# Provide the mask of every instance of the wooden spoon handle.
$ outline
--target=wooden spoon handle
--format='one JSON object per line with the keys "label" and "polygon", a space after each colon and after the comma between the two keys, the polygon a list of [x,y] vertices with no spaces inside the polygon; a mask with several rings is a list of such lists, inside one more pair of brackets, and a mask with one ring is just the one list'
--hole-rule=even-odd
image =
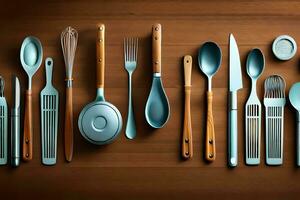
{"label": "wooden spoon handle", "polygon": [[153,65],[153,72],[156,73],[161,73],[161,41],[162,37],[161,30],[161,25],[159,24],[154,24],[152,30],[152,53],[153,61],[152,59]]}
{"label": "wooden spoon handle", "polygon": [[185,104],[183,132],[182,143],[182,154],[183,158],[191,158],[193,155],[192,133],[191,114],[190,110],[191,84],[191,79],[192,61],[192,57],[188,55],[184,57],[184,67],[185,87]]}
{"label": "wooden spoon handle", "polygon": [[32,116],[32,91],[30,90],[26,90],[26,98],[24,122],[23,144],[23,159],[24,161],[28,161],[32,160],[32,146],[33,141],[32,137],[33,135]]}
{"label": "wooden spoon handle", "polygon": [[65,117],[65,124],[64,141],[64,145],[65,157],[68,162],[71,162],[73,155],[73,106],[72,91],[72,87],[67,87],[66,90],[66,98]]}
{"label": "wooden spoon handle", "polygon": [[105,65],[104,67],[105,61],[105,53],[104,49],[105,45],[105,25],[103,24],[98,24],[98,28],[96,45],[96,49],[97,67],[97,88],[104,88],[104,77]]}
{"label": "wooden spoon handle", "polygon": [[213,92],[209,91],[207,93],[207,114],[207,118],[206,137],[206,149],[205,156],[207,161],[214,161],[216,157],[215,142],[214,122],[213,117],[212,108]]}

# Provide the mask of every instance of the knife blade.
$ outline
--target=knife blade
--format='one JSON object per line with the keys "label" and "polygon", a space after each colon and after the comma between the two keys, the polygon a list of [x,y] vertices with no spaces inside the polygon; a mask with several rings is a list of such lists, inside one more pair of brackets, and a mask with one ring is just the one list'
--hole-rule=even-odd
{"label": "knife blade", "polygon": [[239,52],[237,44],[233,34],[230,34],[229,39],[229,105],[229,123],[228,128],[229,126],[228,135],[228,163],[230,167],[234,167],[237,166],[238,160],[238,140],[237,107],[237,91],[243,87],[242,79],[241,66]]}
{"label": "knife blade", "polygon": [[13,84],[13,104],[11,110],[11,164],[14,168],[15,167],[19,166],[20,162],[20,84],[19,80],[15,75],[12,80]]}

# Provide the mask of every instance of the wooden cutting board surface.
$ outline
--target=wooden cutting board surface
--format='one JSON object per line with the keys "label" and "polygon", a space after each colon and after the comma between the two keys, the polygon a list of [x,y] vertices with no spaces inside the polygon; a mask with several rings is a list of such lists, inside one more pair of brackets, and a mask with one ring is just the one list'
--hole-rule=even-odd
{"label": "wooden cutting board surface", "polygon": [[[33,79],[33,103],[34,137],[33,160],[28,163],[22,163],[19,168],[13,169],[8,166],[0,167],[0,194],[3,199],[134,199],[254,199],[299,199],[300,191],[300,170],[295,167],[295,115],[288,102],[285,110],[284,165],[276,167],[270,167],[265,164],[265,137],[262,138],[262,157],[260,166],[249,167],[244,164],[244,105],[250,91],[250,80],[246,74],[245,63],[247,53],[256,46],[263,51],[266,59],[266,68],[257,84],[259,97],[263,99],[263,82],[268,75],[277,74],[282,75],[286,81],[286,94],[293,83],[300,80],[299,61],[299,53],[291,61],[281,62],[275,59],[271,51],[271,43],[278,35],[287,34],[295,38],[296,42],[300,43],[300,2],[275,0],[255,1],[168,1],[164,0],[128,1],[94,1],[7,1],[0,7],[0,75],[4,77],[6,82],[5,94],[10,106],[12,101],[11,77],[15,73],[20,79],[22,88],[22,103],[23,107],[27,77],[19,62],[19,52],[22,41],[26,36],[33,35],[39,38],[43,45],[45,59],[49,56],[54,58],[54,71],[53,82],[60,94],[60,110],[57,165],[50,167],[42,166],[41,161],[39,93],[45,84],[45,69],[43,64]],[[96,26],[98,22],[106,23],[106,47],[105,98],[118,107],[126,124],[127,108],[127,74],[124,68],[123,57],[123,37],[140,37],[138,66],[133,76],[133,95],[137,126],[137,139],[127,140],[124,135],[124,126],[120,137],[112,144],[100,147],[89,144],[81,136],[77,127],[78,114],[84,106],[95,98],[96,72],[95,48]],[[163,27],[162,44],[162,78],[171,106],[171,116],[169,122],[162,130],[152,130],[146,123],[144,116],[144,108],[151,84],[152,75],[151,56],[151,26],[158,21]],[[242,65],[244,89],[238,93],[239,153],[238,167],[234,169],[227,168],[227,104],[228,70],[228,33],[233,33],[239,46]],[[208,39],[219,44],[222,50],[223,58],[221,68],[213,79],[213,89],[214,93],[213,108],[215,124],[217,158],[215,162],[210,164],[205,163],[203,158],[205,122],[205,94],[207,83],[205,76],[199,70],[196,59],[199,47]],[[65,95],[65,70],[60,43],[60,33],[69,24],[79,31],[79,39],[74,68],[74,102],[75,136],[74,157],[71,163],[65,163],[63,148],[63,123]],[[192,55],[194,63],[192,71],[192,98],[191,103],[193,132],[194,156],[192,160],[184,161],[180,158],[180,150],[183,116],[183,74],[182,57],[187,54]]]}

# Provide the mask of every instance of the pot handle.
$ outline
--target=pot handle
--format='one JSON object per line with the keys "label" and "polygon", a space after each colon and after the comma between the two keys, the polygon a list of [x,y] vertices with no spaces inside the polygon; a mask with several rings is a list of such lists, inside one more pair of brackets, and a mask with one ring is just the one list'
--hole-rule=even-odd
{"label": "pot handle", "polygon": [[98,28],[96,45],[96,49],[97,67],[97,88],[104,88],[104,75],[105,65],[104,67],[105,61],[105,54],[104,50],[105,46],[105,25],[103,24],[98,24]]}

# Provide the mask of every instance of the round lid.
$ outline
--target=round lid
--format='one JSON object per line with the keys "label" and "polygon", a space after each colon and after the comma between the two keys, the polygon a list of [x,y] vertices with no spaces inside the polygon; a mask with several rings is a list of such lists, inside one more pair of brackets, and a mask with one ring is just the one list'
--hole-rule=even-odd
{"label": "round lid", "polygon": [[119,134],[122,124],[121,116],[119,112],[116,107],[107,102],[97,102],[89,105],[80,113],[79,122],[79,128],[81,133],[86,139],[92,143],[97,144],[105,144],[111,141]]}
{"label": "round lid", "polygon": [[274,54],[278,59],[283,60],[288,60],[290,59],[296,54],[297,50],[297,45],[294,39],[291,37],[287,35],[281,35],[275,39],[272,46],[272,50]]}

